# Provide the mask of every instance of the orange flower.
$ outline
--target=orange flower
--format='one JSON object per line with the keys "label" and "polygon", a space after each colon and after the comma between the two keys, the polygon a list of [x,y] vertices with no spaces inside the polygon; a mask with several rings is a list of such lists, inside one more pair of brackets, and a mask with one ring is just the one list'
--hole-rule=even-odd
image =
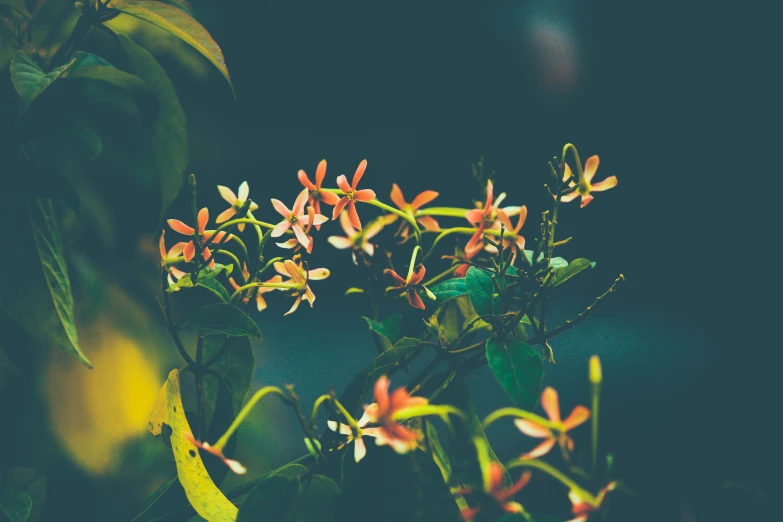
{"label": "orange flower", "polygon": [[572,512],[577,517],[567,522],[587,522],[590,513],[599,510],[604,500],[607,493],[616,489],[617,485],[615,482],[610,482],[607,486],[602,489],[596,497],[597,505],[595,505],[585,502],[575,491],[571,490],[568,495],[572,505]]}
{"label": "orange flower", "polygon": [[352,225],[357,229],[361,230],[361,223],[357,212],[355,203],[356,201],[367,202],[374,200],[376,196],[375,192],[369,189],[357,190],[357,186],[363,175],[366,169],[367,161],[363,160],[359,165],[353,177],[351,185],[348,185],[347,179],[345,175],[340,175],[337,179],[337,183],[339,187],[343,192],[343,196],[335,205],[332,219],[337,219],[341,212],[347,207],[348,214]]}
{"label": "orange flower", "polygon": [[165,229],[161,234],[159,242],[159,247],[161,259],[161,267],[168,272],[168,281],[170,285],[174,285],[175,281],[187,274],[186,273],[172,266],[168,266],[168,263],[179,257],[182,253],[187,243],[185,242],[180,242],[176,244],[170,249],[166,250],[164,238],[165,234]]}
{"label": "orange flower", "polygon": [[[506,230],[515,230],[510,221],[509,217],[524,212],[525,218],[527,213],[526,207],[513,207],[499,208],[500,203],[505,199],[506,194],[502,193],[495,199],[493,193],[493,184],[488,180],[486,192],[487,199],[485,204],[481,208],[471,209],[466,214],[466,219],[477,228],[465,248],[466,253],[472,256],[484,249],[483,235],[486,230],[499,230],[502,224]],[[524,224],[524,218],[521,217],[519,228]],[[488,252],[492,248],[489,244]]]}
{"label": "orange flower", "polygon": [[304,225],[303,230],[304,236],[308,239],[308,243],[306,246],[302,244],[297,236],[281,243],[275,243],[278,247],[286,249],[294,249],[294,252],[298,251],[303,245],[308,253],[312,253],[314,243],[310,234],[314,222],[319,223],[315,228],[320,228],[320,223],[316,219],[316,214],[313,206],[307,206],[307,223]]}
{"label": "orange flower", "polygon": [[[489,483],[484,492],[486,496],[492,499],[501,510],[510,513],[521,513],[523,510],[521,505],[515,502],[508,500],[512,497],[527,485],[532,475],[530,471],[524,472],[518,481],[510,487],[506,488],[504,482],[504,471],[502,466],[498,463],[494,461],[490,463]],[[471,521],[480,511],[482,507],[477,507],[462,509],[462,514],[466,521]],[[463,489],[458,492],[462,494],[473,493],[471,489]]]}
{"label": "orange flower", "polygon": [[423,289],[431,300],[436,300],[436,296],[427,288],[421,283],[426,272],[425,267],[420,263],[415,271],[411,272],[407,279],[403,279],[398,273],[391,269],[385,269],[384,274],[390,275],[394,280],[397,285],[391,288],[394,290],[401,290],[407,295],[409,302],[414,308],[425,309],[425,306],[417,292],[419,288]]}
{"label": "orange flower", "polygon": [[[311,182],[305,171],[300,169],[298,172],[298,178],[304,187],[308,189],[309,193],[309,205],[314,208],[316,214],[320,214],[321,210],[320,205],[321,201],[332,206],[336,205],[340,199],[336,194],[322,191],[322,183],[326,173],[327,163],[325,159],[318,164],[315,174],[315,183]],[[320,223],[315,227],[320,231]]]}
{"label": "orange flower", "polygon": [[301,261],[298,255],[293,258],[298,262],[288,259],[283,262],[277,262],[273,264],[275,269],[279,274],[289,277],[289,283],[301,285],[301,289],[292,290],[292,295],[296,297],[295,302],[289,311],[283,315],[288,315],[297,310],[303,298],[312,306],[315,300],[315,296],[309,286],[309,280],[320,280],[325,279],[330,276],[330,272],[327,268],[322,268],[305,271],[301,265]]}
{"label": "orange flower", "polygon": [[[408,203],[404,198],[403,194],[397,184],[394,182],[390,196],[393,203],[401,210],[417,221],[426,230],[432,232],[439,232],[440,228],[436,220],[431,216],[422,216],[416,217],[415,214],[418,209],[438,197],[439,193],[431,190],[425,191],[416,196],[412,202]],[[403,222],[403,227],[400,233],[403,239],[407,239],[410,226]]]}
{"label": "orange flower", "polygon": [[191,443],[200,448],[214,455],[219,458],[236,474],[245,474],[247,470],[242,464],[235,460],[229,459],[224,456],[221,449],[212,446],[206,442],[201,443],[196,440],[190,432],[184,432],[183,437]]}
{"label": "orange flower", "polygon": [[[278,288],[262,287],[258,287],[253,290],[256,292],[256,302],[258,311],[261,312],[267,308],[267,304],[262,294],[278,290]],[[250,276],[245,263],[243,266],[243,277],[245,283],[249,282]],[[266,281],[268,283],[282,283],[282,278],[279,274]],[[232,287],[235,291],[239,290],[241,287],[231,276],[228,279]],[[243,301],[245,304],[249,303],[250,295],[243,297]]]}
{"label": "orange flower", "polygon": [[[236,215],[237,211],[243,207],[247,201],[249,196],[249,189],[248,184],[245,180],[239,187],[237,196],[233,191],[227,187],[219,185],[217,187],[222,198],[231,205],[228,209],[219,214],[215,222],[219,224],[225,222]],[[251,202],[248,208],[248,213],[257,210],[258,206],[255,202]],[[244,230],[246,224],[240,223],[236,225],[240,232]]]}
{"label": "orange flower", "polygon": [[293,208],[289,210],[280,200],[275,199],[271,199],[272,204],[277,212],[285,218],[275,226],[271,233],[271,237],[279,237],[290,228],[292,229],[296,238],[300,244],[309,250],[311,247],[311,240],[301,226],[311,224],[318,225],[323,223],[329,219],[321,214],[315,214],[311,217],[310,215],[304,214],[305,206],[308,199],[308,190],[304,189],[298,196],[295,201]]}
{"label": "orange flower", "polygon": [[[184,246],[182,253],[186,262],[190,262],[195,255],[197,247],[194,241],[198,242],[198,249],[202,251],[203,260],[210,260],[209,267],[214,269],[215,263],[210,250],[207,246],[215,235],[215,231],[207,231],[206,226],[209,220],[209,213],[207,208],[203,208],[198,212],[197,219],[197,230],[176,219],[169,219],[168,224],[173,230],[184,235],[195,237]],[[220,243],[226,235],[226,232],[222,231],[217,233],[214,243]]]}
{"label": "orange flower", "polygon": [[388,445],[398,453],[403,454],[416,449],[421,436],[418,431],[404,426],[393,419],[394,414],[402,410],[413,407],[426,405],[428,401],[423,397],[412,397],[405,388],[398,388],[389,396],[390,381],[384,374],[376,382],[374,389],[375,402],[365,408],[365,415],[362,419],[379,425],[376,431],[371,435],[375,437],[377,445]]}
{"label": "orange flower", "polygon": [[550,421],[557,426],[557,433],[547,426],[525,419],[515,419],[515,426],[528,436],[547,439],[530,451],[520,457],[530,459],[545,455],[557,442],[569,451],[573,451],[573,441],[566,433],[590,418],[590,410],[583,406],[576,406],[565,420],[561,421],[560,411],[557,392],[552,387],[548,387],[543,390],[541,398],[541,404],[548,416]]}
{"label": "orange flower", "polygon": [[590,184],[599,166],[599,157],[595,155],[587,159],[582,174],[579,178],[577,184],[573,180],[573,174],[568,164],[565,165],[565,169],[563,181],[571,180],[569,184],[569,188],[575,188],[574,191],[561,197],[561,202],[569,202],[581,196],[581,208],[587,206],[593,200],[592,192],[596,192],[605,191],[616,186],[618,182],[616,176],[611,176],[598,183]]}

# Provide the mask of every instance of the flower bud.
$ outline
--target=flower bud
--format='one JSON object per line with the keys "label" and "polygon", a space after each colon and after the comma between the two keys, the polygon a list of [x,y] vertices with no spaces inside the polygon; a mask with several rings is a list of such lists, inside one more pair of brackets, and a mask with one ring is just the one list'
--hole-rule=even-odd
{"label": "flower bud", "polygon": [[589,379],[592,384],[596,385],[601,383],[602,379],[602,371],[599,357],[596,355],[592,355],[589,361]]}

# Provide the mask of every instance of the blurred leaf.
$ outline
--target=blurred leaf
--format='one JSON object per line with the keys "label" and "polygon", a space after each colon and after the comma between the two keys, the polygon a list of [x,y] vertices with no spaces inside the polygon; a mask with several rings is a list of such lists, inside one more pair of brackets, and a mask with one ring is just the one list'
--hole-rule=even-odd
{"label": "blurred leaf", "polygon": [[279,522],[283,521],[290,512],[297,498],[299,489],[299,481],[295,478],[288,478],[284,476],[276,475],[257,484],[248,494],[241,506],[235,522]]}
{"label": "blurred leaf", "polygon": [[76,58],[72,58],[68,63],[54,69],[46,74],[30,55],[22,51],[17,51],[12,58],[10,66],[10,72],[12,81],[20,100],[19,115],[22,116],[37,97],[75,63]]}
{"label": "blurred leaf", "polygon": [[[471,301],[476,312],[481,316],[499,315],[501,312],[501,301],[496,287],[493,281],[493,276],[499,280],[499,276],[485,271],[475,267],[469,267],[465,278],[467,291],[470,296]],[[507,273],[511,275],[516,275],[516,270],[513,266],[509,266]],[[510,281],[506,279],[506,285]]]}
{"label": "blurred leaf", "polygon": [[[451,346],[460,336],[468,327],[472,333],[483,329],[490,330],[489,324],[479,318],[468,295],[460,295],[444,300],[430,318],[430,328],[443,346]],[[461,343],[465,344],[470,338],[469,333],[462,337]]]}
{"label": "blurred leaf", "polygon": [[213,278],[200,278],[196,286],[206,289],[218,298],[224,303],[229,303],[230,299],[230,295],[223,285],[219,282]]}
{"label": "blurred leaf", "polygon": [[190,503],[198,514],[210,522],[235,522],[237,515],[237,509],[216,486],[209,475],[198,452],[198,448],[184,437],[184,433],[193,433],[187,421],[180,394],[179,371],[175,369],[170,372],[167,382],[167,403],[169,424],[172,430],[171,443],[179,479]]}
{"label": "blurred leaf", "polygon": [[18,367],[8,356],[2,345],[0,343],[0,392],[9,380],[11,375],[22,375],[21,371]]}
{"label": "blurred leaf", "polygon": [[[468,421],[464,422],[461,418],[454,418],[450,424],[447,434],[449,459],[453,472],[453,481],[449,486],[474,486],[481,487],[483,483],[483,477],[478,454],[473,440],[477,438],[482,441],[488,450],[490,460],[500,464],[499,460],[490,446],[480,420],[475,410],[467,387],[462,379],[457,378],[452,381],[438,397],[436,404],[449,404],[458,408],[467,414]],[[510,485],[510,476],[505,472],[506,483]]]}
{"label": "blurred leaf", "polygon": [[186,328],[193,330],[203,329],[221,332],[231,336],[247,336],[261,340],[261,333],[257,326],[250,317],[238,308],[228,304],[217,303],[206,306],[196,311],[190,318]]}
{"label": "blurred leaf", "polygon": [[40,518],[47,498],[47,478],[35,470],[19,467],[11,467],[0,471],[0,476],[3,480],[0,485],[0,520],[3,513],[12,522],[18,521],[35,522]]}
{"label": "blurred leaf", "polygon": [[158,393],[157,397],[150,415],[148,426],[148,431],[154,436],[159,436],[162,432],[162,424],[168,424],[167,407],[167,389],[168,385],[166,381],[163,385]]}
{"label": "blurred leaf", "polygon": [[27,492],[11,487],[6,487],[0,493],[0,511],[6,515],[10,522],[25,522],[29,517],[32,506],[32,500]]}
{"label": "blurred leaf", "polygon": [[[223,354],[211,367],[216,372],[225,380],[231,391],[234,412],[240,411],[250,386],[254,371],[255,361],[250,339],[246,337],[231,337]],[[217,354],[224,342],[223,336],[210,335],[205,338],[203,353],[203,360],[207,361]],[[206,398],[214,398],[218,395],[217,382],[214,376],[207,374],[204,379],[204,392]],[[214,409],[212,401],[208,401],[206,407],[208,419]]]}
{"label": "blurred leaf", "polygon": [[520,408],[527,410],[532,410],[538,401],[543,377],[543,362],[538,353],[526,343],[513,339],[506,339],[502,341],[492,338],[487,341],[486,348],[487,363],[498,381]]}
{"label": "blurred leaf", "polygon": [[377,346],[383,351],[389,350],[402,336],[402,315],[393,315],[379,322],[367,317],[361,316],[367,323],[372,333]]}
{"label": "blurred leaf", "polygon": [[340,494],[340,489],[333,480],[323,475],[316,475],[311,476],[309,481],[300,479],[299,493],[293,513],[287,520],[294,522],[331,522],[334,518],[334,511],[337,499]]}
{"label": "blurred leaf", "polygon": [[[176,496],[178,500],[187,501],[184,492],[177,476],[176,476],[165,482],[146,499],[140,512],[131,522],[141,522],[166,512],[164,505],[174,507],[174,503],[167,503]],[[163,388],[164,393],[168,385],[164,384]]]}
{"label": "blurred leaf", "polygon": [[467,293],[466,279],[462,277],[458,278],[455,278],[439,283],[428,288],[436,295],[438,303],[457,296],[462,295]]}
{"label": "blurred leaf", "polygon": [[215,268],[204,267],[199,273],[199,281],[209,278],[215,278],[224,271],[227,276],[232,273],[233,269],[233,264],[225,265],[219,263],[215,263]]}
{"label": "blurred leaf", "polygon": [[31,225],[40,260],[53,305],[60,322],[61,328],[49,334],[53,341],[88,367],[91,368],[91,364],[81,350],[79,344],[74,319],[73,310],[74,306],[67,266],[64,256],[57,217],[51,199],[28,199],[28,207]]}
{"label": "blurred leaf", "polygon": [[[553,268],[565,267],[569,264],[564,258],[560,257],[553,257],[550,261],[549,266]],[[528,260],[532,260],[533,255],[533,251],[529,250],[524,250],[525,255]],[[534,262],[539,263],[544,259],[544,254],[545,253],[541,252],[538,257]]]}
{"label": "blurred leaf", "polygon": [[208,59],[221,73],[234,91],[221,49],[204,27],[184,11],[176,7],[152,0],[114,0],[109,3],[109,7],[152,24],[176,36],[193,47]]}
{"label": "blurred leaf", "polygon": [[565,266],[561,266],[554,269],[554,273],[549,282],[549,286],[556,287],[586,269],[594,266],[595,265],[588,260],[583,258],[578,258]]}
{"label": "blurred leaf", "polygon": [[[203,440],[214,443],[225,433],[235,418],[235,412],[231,388],[227,384],[225,380],[218,378],[217,395],[209,395],[208,397],[215,397],[215,406],[207,432]],[[220,484],[228,473],[229,469],[222,460],[206,451],[201,451],[201,455],[210,476],[215,484]],[[238,438],[236,433],[229,440],[223,450],[224,455],[228,458],[233,458],[236,450]]]}
{"label": "blurred leaf", "polygon": [[32,18],[25,4],[25,0],[0,0],[0,6],[7,6],[13,11],[17,13],[27,20],[31,20]]}
{"label": "blurred leaf", "polygon": [[407,356],[415,351],[422,345],[422,341],[418,339],[406,338],[402,338],[390,349],[382,353],[375,358],[373,365],[366,378],[365,389],[365,393],[370,390],[378,378],[403,364]]}
{"label": "blurred leaf", "polygon": [[[175,90],[165,72],[152,55],[125,36],[120,34],[118,38],[129,60],[132,71],[154,89],[157,95],[160,109],[147,141],[153,151],[161,197],[161,217],[177,196],[184,181],[184,172],[188,162],[188,152],[186,120]],[[156,5],[158,2],[143,2]],[[168,6],[163,6],[169,9],[178,10]]]}

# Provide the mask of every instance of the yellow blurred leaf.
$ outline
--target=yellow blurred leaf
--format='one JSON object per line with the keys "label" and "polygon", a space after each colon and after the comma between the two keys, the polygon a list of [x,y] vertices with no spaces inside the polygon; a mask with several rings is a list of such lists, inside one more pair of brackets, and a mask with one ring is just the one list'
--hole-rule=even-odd
{"label": "yellow blurred leaf", "polygon": [[177,468],[179,479],[186,493],[188,500],[199,515],[210,522],[235,522],[238,510],[225,496],[214,483],[208,473],[198,452],[198,448],[183,436],[187,433],[192,433],[187,421],[180,394],[179,371],[175,369],[170,372],[166,385],[167,413],[169,424],[172,429],[171,444]]}
{"label": "yellow blurred leaf", "polygon": [[162,426],[164,423],[168,424],[167,401],[167,396],[168,380],[161,388],[158,394],[149,419],[148,430],[152,435],[157,436],[162,433]]}

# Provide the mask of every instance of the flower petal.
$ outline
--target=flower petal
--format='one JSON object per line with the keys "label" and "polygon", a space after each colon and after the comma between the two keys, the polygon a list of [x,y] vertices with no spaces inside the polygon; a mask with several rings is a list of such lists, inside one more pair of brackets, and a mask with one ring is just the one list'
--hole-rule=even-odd
{"label": "flower petal", "polygon": [[193,241],[187,243],[183,249],[183,256],[186,262],[190,262],[195,255],[195,246]]}
{"label": "flower petal", "polygon": [[267,304],[262,294],[263,293],[258,292],[256,296],[257,311],[261,312],[267,308]]}
{"label": "flower petal", "polygon": [[294,216],[301,216],[304,212],[305,206],[309,198],[309,192],[307,189],[303,189],[296,198],[295,202],[291,211]]}
{"label": "flower petal", "polygon": [[426,308],[424,303],[420,297],[417,292],[413,291],[408,293],[408,299],[411,306],[415,308],[424,310]]}
{"label": "flower petal", "polygon": [[325,268],[319,268],[315,269],[309,270],[308,275],[309,280],[322,280],[328,278],[330,275],[330,271]]}
{"label": "flower petal", "polygon": [[292,214],[291,210],[287,209],[289,208],[279,200],[272,198],[271,201],[273,206],[277,212],[285,218],[289,218]]}
{"label": "flower petal", "polygon": [[407,283],[397,272],[391,269],[387,269],[383,272],[392,277],[397,284],[401,287],[405,286]]}
{"label": "flower petal", "polygon": [[209,218],[209,210],[205,207],[198,212],[197,219],[198,229],[199,233],[203,234],[206,228]]}
{"label": "flower petal", "polygon": [[415,285],[420,283],[423,279],[426,273],[426,269],[423,264],[420,263],[416,268],[414,272],[411,276],[409,283]]}
{"label": "flower petal", "polygon": [[[386,375],[382,375],[377,380],[374,387],[374,395],[377,406],[377,416],[383,416],[389,411],[390,401],[388,390],[390,385],[390,381]],[[377,418],[373,420],[377,420]]]}
{"label": "flower petal", "polygon": [[439,232],[440,228],[438,223],[434,217],[430,216],[421,216],[416,218],[419,224],[421,224],[426,231],[431,232]]}
{"label": "flower petal", "polygon": [[583,174],[584,174],[584,177],[588,183],[592,180],[596,172],[599,165],[599,157],[596,155],[592,155],[594,156],[589,157],[585,163]]}
{"label": "flower petal", "polygon": [[362,248],[366,254],[367,253],[370,257],[374,255],[374,246],[372,243],[366,242],[363,246]]}
{"label": "flower petal", "polygon": [[616,186],[618,181],[616,176],[611,176],[601,181],[591,185],[591,191],[595,192],[599,192],[607,190]]}
{"label": "flower petal", "polygon": [[315,176],[315,182],[317,187],[320,188],[325,177],[327,168],[327,162],[324,158],[318,164],[316,169]]}
{"label": "flower petal", "polygon": [[291,276],[289,274],[285,267],[285,264],[282,262],[275,262],[273,265],[275,271],[282,275],[289,277]]}
{"label": "flower petal", "polygon": [[589,409],[585,407],[580,405],[575,407],[571,413],[563,422],[566,431],[570,430],[586,421],[590,418],[591,413]]}
{"label": "flower petal", "polygon": [[236,210],[232,207],[230,207],[218,215],[215,222],[219,224],[227,221],[236,214]]}
{"label": "flower petal", "polygon": [[367,166],[367,160],[365,159],[360,162],[355,173],[353,177],[352,183],[352,187],[355,191],[358,184],[363,176]]}
{"label": "flower petal", "polygon": [[331,236],[326,239],[331,245],[338,249],[344,249],[351,248],[353,244],[352,241],[345,237],[339,236]]}
{"label": "flower petal", "polygon": [[407,203],[406,202],[399,186],[395,183],[393,183],[392,189],[390,194],[390,198],[395,205],[400,209],[404,209]]}
{"label": "flower petal", "polygon": [[355,201],[349,200],[347,206],[347,210],[349,218],[351,223],[356,229],[361,230],[361,222],[357,213]]}
{"label": "flower petal", "polygon": [[309,179],[305,171],[300,169],[297,174],[297,176],[301,184],[306,188],[311,191],[315,191],[316,187]]}
{"label": "flower petal", "polygon": [[326,204],[333,206],[337,204],[340,198],[337,194],[330,192],[324,192],[319,193],[322,201]]}
{"label": "flower petal", "polygon": [[242,202],[242,203],[246,202],[249,196],[249,186],[247,181],[243,181],[241,185],[239,186],[237,196],[238,194],[238,200]]}
{"label": "flower petal", "polygon": [[560,423],[561,419],[557,392],[553,387],[548,387],[543,390],[541,397],[541,404],[551,421],[556,423]]}
{"label": "flower petal", "polygon": [[364,442],[361,437],[354,440],[354,459],[356,463],[360,462],[366,454],[366,446]]}
{"label": "flower petal", "polygon": [[519,458],[526,459],[531,459],[540,457],[544,455],[550,451],[555,444],[555,439],[547,439],[531,450],[530,452],[524,454]]}
{"label": "flower petal", "polygon": [[587,194],[582,196],[580,208],[584,208],[585,207],[594,199],[592,195],[591,194]]}
{"label": "flower petal", "polygon": [[561,196],[561,202],[570,202],[579,197],[580,193],[576,190],[568,194]]}
{"label": "flower petal", "polygon": [[290,310],[283,315],[285,316],[289,315],[295,312],[298,308],[300,304],[302,299],[302,295],[300,294],[296,299]]}
{"label": "flower petal", "polygon": [[165,229],[161,234],[159,241],[159,251],[161,260],[163,260],[167,257],[167,253],[165,245]]}
{"label": "flower petal", "polygon": [[176,219],[169,219],[167,222],[170,228],[175,231],[181,234],[186,235],[192,235],[195,233],[195,229],[187,225],[181,221]]}
{"label": "flower petal", "polygon": [[352,190],[350,185],[348,184],[347,179],[345,175],[339,175],[336,181],[338,186],[341,190],[342,190],[344,194],[349,194]]}
{"label": "flower petal", "polygon": [[271,237],[279,237],[285,233],[291,226],[291,222],[287,219],[278,223],[273,229],[271,233]]}
{"label": "flower petal", "polygon": [[483,221],[484,214],[482,210],[478,209],[472,209],[467,211],[465,216],[468,221],[473,224],[477,224]]}
{"label": "flower petal", "polygon": [[537,438],[548,438],[552,436],[551,430],[534,422],[524,419],[515,419],[514,424],[521,432],[529,436]]}
{"label": "flower petal", "polygon": [[300,224],[296,221],[291,227],[296,237],[300,244],[306,248],[308,248],[310,244],[310,239],[304,232]]}
{"label": "flower petal", "polygon": [[422,206],[432,201],[438,197],[439,193],[435,191],[430,190],[426,190],[416,196],[410,206],[415,210],[418,210]]}
{"label": "flower petal", "polygon": [[333,211],[333,215],[332,220],[336,220],[350,200],[349,198],[344,197],[339,200],[335,205]]}
{"label": "flower petal", "polygon": [[227,202],[232,205],[237,201],[237,197],[231,189],[225,186],[218,185],[217,187],[220,194],[223,199]]}
{"label": "flower petal", "polygon": [[362,202],[368,202],[373,200],[376,198],[376,194],[373,190],[369,189],[356,190],[354,194],[354,200]]}
{"label": "flower petal", "polygon": [[247,470],[242,464],[235,460],[224,458],[223,461],[229,468],[232,471],[236,474],[240,475],[245,474]]}

